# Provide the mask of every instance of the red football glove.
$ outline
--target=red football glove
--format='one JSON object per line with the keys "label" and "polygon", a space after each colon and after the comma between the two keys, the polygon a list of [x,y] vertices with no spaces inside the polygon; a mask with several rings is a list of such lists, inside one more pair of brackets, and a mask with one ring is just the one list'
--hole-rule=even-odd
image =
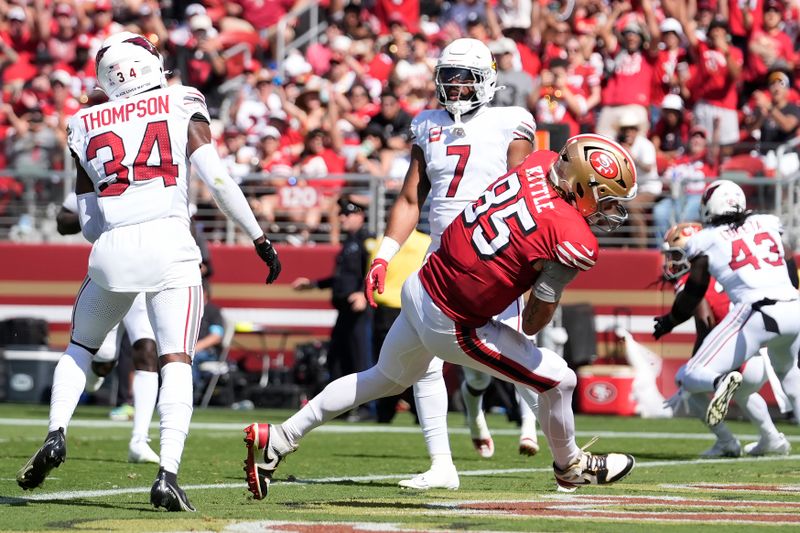
{"label": "red football glove", "polygon": [[368,302],[371,307],[375,308],[378,306],[375,302],[373,293],[377,288],[378,294],[383,294],[385,285],[385,281],[388,265],[386,260],[377,258],[372,263],[367,273],[365,281],[365,294]]}

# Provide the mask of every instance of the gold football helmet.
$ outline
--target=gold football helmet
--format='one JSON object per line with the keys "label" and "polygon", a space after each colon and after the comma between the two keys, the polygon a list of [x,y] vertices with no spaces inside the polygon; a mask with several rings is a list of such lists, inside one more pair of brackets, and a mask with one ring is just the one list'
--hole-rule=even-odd
{"label": "gold football helmet", "polygon": [[568,139],[550,173],[550,180],[565,200],[572,203],[589,224],[609,232],[619,227],[627,218],[627,212],[619,202],[633,199],[636,195],[637,180],[634,162],[627,150],[617,143],[603,136],[592,134],[581,134]]}
{"label": "gold football helmet", "polygon": [[686,243],[691,236],[702,230],[702,224],[694,222],[674,224],[665,234],[662,246],[662,253],[664,257],[663,269],[664,277],[668,280],[677,280],[690,270],[690,264],[687,258],[684,248]]}

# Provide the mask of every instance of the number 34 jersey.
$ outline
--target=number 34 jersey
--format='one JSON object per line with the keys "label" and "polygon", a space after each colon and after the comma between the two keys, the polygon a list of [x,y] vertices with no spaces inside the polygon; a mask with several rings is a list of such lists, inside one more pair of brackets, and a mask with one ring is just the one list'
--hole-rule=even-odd
{"label": "number 34 jersey", "polygon": [[793,299],[797,294],[792,285],[784,259],[784,250],[781,237],[782,229],[779,219],[773,215],[751,215],[741,226],[736,228],[726,225],[705,228],[691,237],[686,244],[687,257],[691,260],[701,255],[708,256],[710,274],[723,286],[733,304],[744,303],[753,303],[765,298],[780,300]]}
{"label": "number 34 jersey", "polygon": [[468,206],[444,232],[440,248],[431,255],[419,274],[423,286],[439,308],[456,323],[470,327],[481,327],[533,286],[539,274],[533,265],[539,260],[559,262],[571,268],[588,271],[596,263],[599,245],[588,225],[575,208],[560,198],[548,181],[547,174],[559,155],[550,151],[537,151],[528,156],[521,164],[496,181],[475,201]]}
{"label": "number 34 jersey", "polygon": [[189,164],[187,151],[189,122],[195,114],[210,122],[203,95],[191,87],[175,85],[83,109],[69,120],[68,146],[93,182],[100,210],[104,218],[104,231],[94,244],[89,262],[89,275],[97,283],[110,291],[150,291],[200,284],[199,268],[200,254],[191,234],[188,201]]}
{"label": "number 34 jersey", "polygon": [[535,122],[528,111],[519,107],[493,107],[482,106],[475,112],[464,117],[460,132],[455,128],[452,116],[443,109],[423,111],[412,121],[411,128],[414,143],[422,149],[426,163],[426,173],[431,185],[430,227],[432,240],[432,249],[436,248],[439,240],[446,227],[461,213],[468,203],[473,201],[498,177],[507,171],[507,153],[509,144],[516,139],[522,139],[534,143]]}

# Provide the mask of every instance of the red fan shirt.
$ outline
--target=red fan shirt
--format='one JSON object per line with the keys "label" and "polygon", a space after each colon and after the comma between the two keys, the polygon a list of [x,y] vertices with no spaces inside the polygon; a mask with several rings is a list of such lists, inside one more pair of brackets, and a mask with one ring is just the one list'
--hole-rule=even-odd
{"label": "red fan shirt", "polygon": [[609,79],[602,93],[602,102],[606,105],[624,105],[635,104],[646,106],[651,104],[652,81],[653,75],[653,60],[646,54],[639,52],[629,53],[622,49],[614,59],[615,68],[614,73]]}
{"label": "red fan shirt", "polygon": [[[734,79],[729,72],[727,59],[724,53],[710,47],[705,43],[699,43],[698,48],[700,59],[696,73],[697,79],[694,85],[699,92],[698,98],[703,100],[712,105],[733,110],[737,109],[737,85],[738,79]],[[734,46],[729,46],[730,59],[742,66],[743,62],[742,52]]]}

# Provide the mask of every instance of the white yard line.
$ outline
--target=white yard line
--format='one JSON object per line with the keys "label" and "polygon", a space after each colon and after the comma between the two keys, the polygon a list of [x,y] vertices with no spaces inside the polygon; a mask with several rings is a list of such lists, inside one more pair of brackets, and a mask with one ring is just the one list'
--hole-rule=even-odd
{"label": "white yard line", "polygon": [[[580,430],[575,432],[578,438],[590,438],[594,436],[606,438],[626,438],[648,440],[697,440],[708,441],[716,438],[709,432],[685,433],[663,432],[598,431]],[[378,424],[366,424],[355,423],[344,425],[334,424],[322,426],[314,430],[315,433],[374,433],[417,434],[422,430],[417,426],[397,426]],[[190,427],[191,431],[222,431],[241,432],[248,423],[214,423],[192,422]],[[70,427],[89,428],[131,428],[133,422],[104,420],[78,420],[71,421]],[[14,426],[25,427],[30,426],[45,427],[49,424],[46,419],[34,419],[0,418],[0,426]],[[515,436],[519,434],[519,429],[493,429],[492,435]],[[760,435],[752,434],[736,434],[741,440],[758,440]],[[450,428],[448,433],[460,435],[468,434],[468,428]],[[800,435],[785,435],[790,442],[800,442]],[[153,422],[150,427],[158,430],[158,422]],[[687,422],[693,422],[693,419],[687,418]]]}
{"label": "white yard line", "polygon": [[[116,495],[149,493],[150,486],[119,489],[68,491],[34,494],[29,496],[11,497],[0,497],[0,504],[8,504],[24,501],[57,501],[107,497]],[[673,467],[679,466],[752,462],[756,461],[763,462],[795,461],[800,459],[800,455],[753,457],[660,461],[637,462],[637,469]],[[391,474],[360,476],[334,477],[300,480],[290,483],[278,481],[272,482],[286,487],[318,483],[359,482],[367,482],[400,479],[408,477],[408,473],[402,474]],[[481,476],[504,475],[522,473],[551,473],[553,468],[544,467],[540,468],[488,469],[482,470],[460,471],[459,476]],[[228,489],[236,489],[244,491],[247,486],[242,482],[235,483],[184,485],[183,490]]]}

